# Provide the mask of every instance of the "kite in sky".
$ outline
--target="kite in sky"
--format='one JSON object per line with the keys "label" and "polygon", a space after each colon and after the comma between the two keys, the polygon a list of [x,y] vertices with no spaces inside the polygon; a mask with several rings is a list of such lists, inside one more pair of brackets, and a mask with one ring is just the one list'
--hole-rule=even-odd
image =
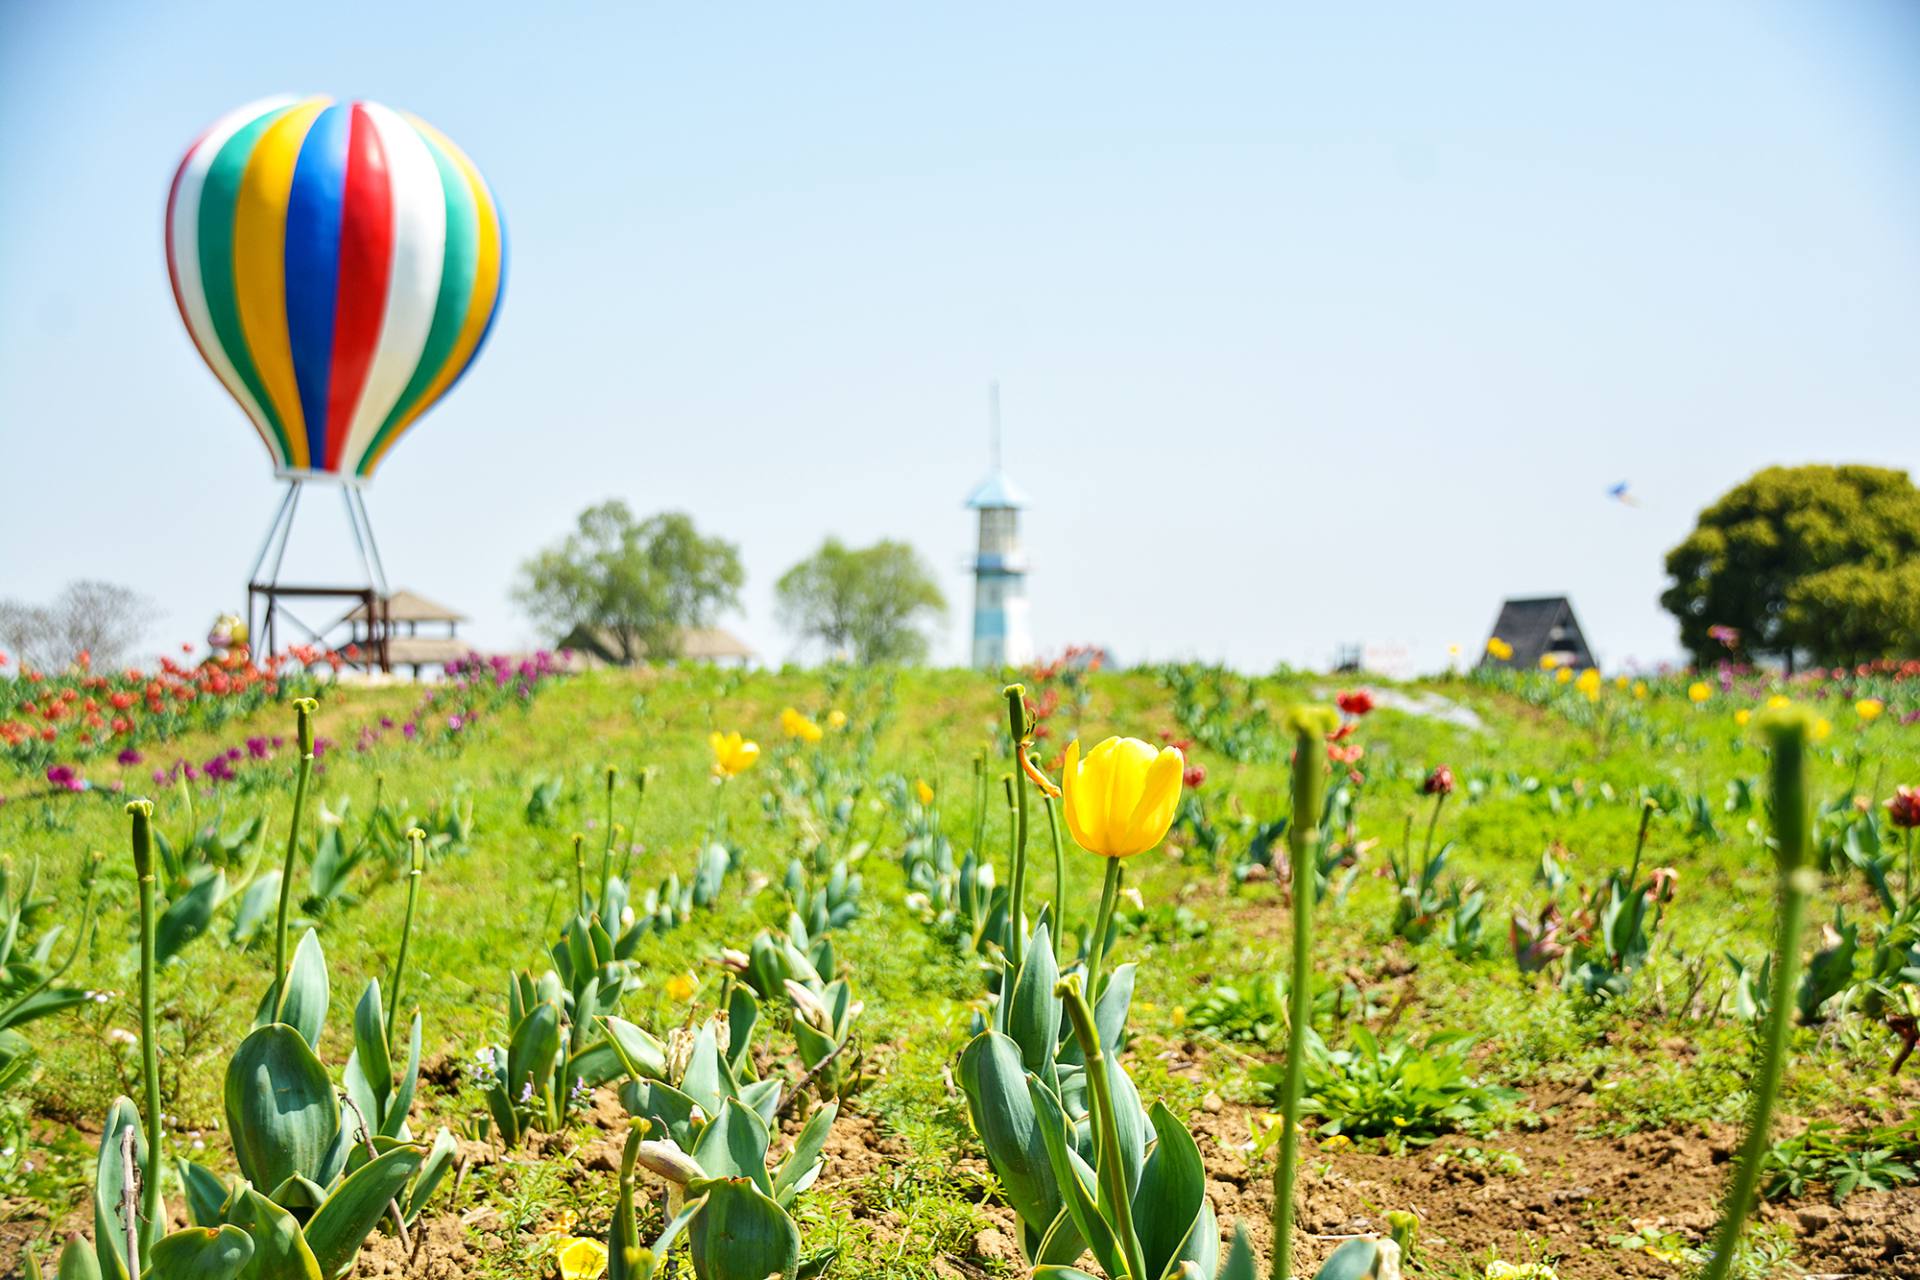
{"label": "kite in sky", "polygon": [[1607,493],[1609,497],[1624,505],[1637,508],[1640,504],[1636,496],[1630,492],[1630,486],[1628,481],[1622,481],[1608,488]]}

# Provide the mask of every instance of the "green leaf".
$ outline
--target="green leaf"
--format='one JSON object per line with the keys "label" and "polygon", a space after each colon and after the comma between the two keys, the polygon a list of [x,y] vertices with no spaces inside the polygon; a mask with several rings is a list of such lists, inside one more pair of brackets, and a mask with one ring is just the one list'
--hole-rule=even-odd
{"label": "green leaf", "polygon": [[1019,1044],[997,1032],[987,1031],[976,1037],[964,1050],[959,1063],[959,1081],[967,1099],[971,1122],[1016,1214],[1035,1231],[1045,1230],[1060,1213],[1063,1201],[1029,1093]]}
{"label": "green leaf", "polygon": [[254,1186],[275,1188],[293,1175],[318,1179],[340,1127],[339,1106],[329,1075],[299,1031],[285,1024],[271,1024],[255,1030],[240,1044],[229,1064],[225,1082],[225,1106],[232,1144],[242,1173]]}
{"label": "green leaf", "polygon": [[246,1231],[252,1242],[254,1253],[241,1274],[241,1280],[323,1280],[318,1264],[304,1238],[298,1221],[284,1208],[249,1187],[235,1199],[232,1225]]}
{"label": "green leaf", "polygon": [[405,1209],[405,1216],[409,1226],[418,1219],[426,1204],[451,1167],[458,1150],[458,1143],[447,1128],[441,1127],[436,1133],[430,1150],[410,1190]]}
{"label": "green leaf", "polygon": [[77,1235],[70,1238],[60,1252],[56,1276],[56,1280],[101,1280],[100,1264],[92,1247]]}
{"label": "green leaf", "polygon": [[[1135,1224],[1149,1275],[1159,1278],[1182,1253],[1205,1201],[1205,1168],[1194,1140],[1182,1124],[1160,1103],[1154,1103],[1149,1116],[1158,1141],[1147,1159],[1132,1205]],[[1192,1257],[1208,1275],[1213,1271],[1213,1257]]]}
{"label": "green leaf", "polygon": [[[309,1046],[317,1048],[330,1002],[330,985],[324,955],[316,932],[310,927],[300,940],[289,968],[288,995],[277,1021],[296,1029]],[[268,990],[256,1013],[255,1028],[264,1027],[276,1021],[274,1014],[279,985],[277,981]]]}
{"label": "green leaf", "polygon": [[154,1245],[142,1275],[145,1280],[232,1280],[240,1275],[253,1253],[253,1243],[247,1233],[232,1225],[216,1228],[191,1227],[165,1236]]}
{"label": "green leaf", "polygon": [[726,1053],[728,1064],[737,1079],[751,1074],[749,1053],[752,1037],[760,1016],[759,1004],[751,988],[743,984],[733,986],[728,1001],[729,1043]]}
{"label": "green leaf", "polygon": [[790,1216],[746,1178],[695,1181],[686,1189],[689,1196],[706,1196],[705,1208],[691,1220],[691,1250],[698,1280],[768,1280],[770,1276],[793,1277],[798,1270],[800,1242],[798,1229]]}
{"label": "green leaf", "polygon": [[125,1191],[121,1145],[122,1132],[130,1129],[134,1137],[133,1157],[136,1169],[144,1168],[147,1149],[138,1112],[130,1098],[118,1097],[110,1108],[103,1130],[98,1151],[94,1199],[95,1250],[99,1272],[110,1280],[126,1280],[128,1269],[125,1248],[125,1226],[120,1213]]}
{"label": "green leaf", "polygon": [[392,1090],[392,1065],[385,1033],[385,1013],[382,1003],[379,981],[375,978],[369,980],[355,1009],[353,1026],[355,1058],[375,1106],[366,1113],[369,1122],[377,1127],[384,1118]]}
{"label": "green leaf", "polygon": [[224,871],[215,869],[212,874],[204,876],[182,894],[171,900],[155,925],[155,949],[157,962],[164,964],[206,930],[216,909],[225,896],[227,883]]}
{"label": "green leaf", "polygon": [[383,1135],[396,1138],[402,1135],[417,1087],[422,1051],[422,1019],[417,1009],[410,1021],[407,1063],[396,1084],[395,1091],[387,1106],[387,1115],[378,1126]]}
{"label": "green leaf", "polygon": [[1096,1280],[1098,1279],[1072,1266],[1039,1265],[1031,1273],[1031,1280]]}
{"label": "green leaf", "polygon": [[1234,1240],[1227,1259],[1216,1280],[1259,1280],[1257,1266],[1252,1247],[1244,1227],[1237,1227]]}
{"label": "green leaf", "polygon": [[632,1078],[662,1080],[667,1072],[664,1046],[653,1036],[635,1024],[621,1018],[610,1015],[599,1019],[606,1032],[606,1044],[617,1057],[620,1067]]}
{"label": "green leaf", "polygon": [[265,873],[250,881],[242,895],[229,934],[229,941],[243,946],[252,940],[271,918],[277,902],[281,873],[277,869]]}
{"label": "green leaf", "polygon": [[738,1092],[719,1052],[713,1027],[710,1023],[702,1026],[696,1036],[685,1071],[679,1085],[680,1090],[692,1099],[710,1117],[718,1116],[727,1098]]}
{"label": "green leaf", "polygon": [[1398,1250],[1390,1241],[1367,1239],[1355,1239],[1345,1243],[1330,1256],[1316,1274],[1315,1280],[1382,1280],[1386,1277],[1398,1275],[1398,1269],[1387,1270],[1386,1263],[1389,1256],[1397,1258]]}
{"label": "green leaf", "polygon": [[837,1103],[830,1103],[815,1110],[804,1125],[787,1157],[780,1164],[773,1178],[773,1197],[783,1207],[788,1206],[796,1194],[806,1188],[817,1175],[819,1158],[837,1114]]}
{"label": "green leaf", "polygon": [[740,1100],[759,1115],[771,1128],[774,1123],[784,1085],[783,1080],[778,1077],[770,1077],[764,1080],[756,1081],[741,1088],[739,1096]]}
{"label": "green leaf", "polygon": [[348,1176],[318,1209],[305,1226],[305,1238],[326,1280],[336,1280],[350,1269],[363,1242],[424,1161],[419,1147],[403,1146],[388,1152]]}
{"label": "green leaf", "polygon": [[543,1096],[550,1087],[556,1058],[561,1046],[561,1011],[556,1001],[546,1000],[533,1006],[513,1032],[508,1049],[508,1066],[504,1086],[509,1097],[517,1104],[526,1083],[531,1080],[535,1097]]}
{"label": "green leaf", "polygon": [[1037,1075],[1051,1085],[1054,1077],[1054,1058],[1059,1043],[1062,1005],[1053,992],[1058,973],[1049,932],[1044,922],[1035,929],[1012,989],[1006,1032],[1020,1047],[1024,1069]]}
{"label": "green leaf", "polygon": [[765,1165],[770,1136],[767,1127],[757,1114],[735,1099],[728,1098],[721,1110],[701,1132],[690,1155],[711,1177],[749,1177],[762,1194],[772,1197],[773,1190]]}
{"label": "green leaf", "polygon": [[1096,1179],[1093,1169],[1078,1155],[1069,1138],[1066,1118],[1055,1095],[1033,1075],[1025,1077],[1037,1125],[1044,1142],[1053,1177],[1078,1232],[1109,1276],[1120,1276],[1126,1271],[1122,1252],[1105,1215],[1101,1212],[1094,1186]]}
{"label": "green leaf", "polygon": [[230,1191],[224,1181],[213,1172],[189,1160],[181,1159],[178,1163],[179,1174],[186,1193],[189,1216],[194,1225],[205,1227],[219,1226]]}

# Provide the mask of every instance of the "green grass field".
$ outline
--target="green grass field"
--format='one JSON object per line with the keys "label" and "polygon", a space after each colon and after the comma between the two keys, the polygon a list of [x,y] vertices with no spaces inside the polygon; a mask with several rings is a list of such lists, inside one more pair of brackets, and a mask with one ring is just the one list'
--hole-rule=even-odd
{"label": "green grass field", "polygon": [[[607,1089],[552,1131],[504,1151],[468,1064],[506,1037],[509,974],[541,969],[573,906],[576,832],[593,881],[608,843],[606,769],[614,768],[615,866],[630,866],[636,896],[672,873],[687,881],[711,838],[734,851],[722,892],[676,927],[639,938],[620,1016],[661,1037],[714,1011],[729,987],[719,954],[787,921],[789,862],[825,869],[844,858],[863,880],[855,917],[828,936],[863,1010],[839,1062],[843,1100],[819,1182],[794,1202],[807,1255],[831,1251],[834,1276],[1024,1275],[1018,1228],[974,1134],[953,1072],[988,993],[991,961],[909,883],[901,852],[917,834],[964,853],[976,837],[975,754],[989,753],[983,853],[1008,878],[1007,734],[999,681],[962,672],[736,674],[694,670],[573,675],[451,739],[354,747],[360,729],[413,705],[408,688],[324,690],[318,728],[335,742],[314,782],[294,908],[324,944],[333,997],[319,1056],[337,1070],[352,1049],[351,1004],[369,977],[390,985],[407,887],[369,822],[470,811],[470,827],[437,848],[425,876],[401,997],[424,1018],[425,1064],[412,1132],[452,1130],[460,1163],[423,1218],[425,1243],[410,1272],[390,1240],[368,1249],[359,1274],[552,1276],[557,1239],[604,1235],[615,1199],[621,1106]],[[1343,1234],[1384,1229],[1392,1210],[1419,1215],[1409,1275],[1481,1277],[1492,1260],[1550,1263],[1563,1278],[1691,1274],[1713,1223],[1745,1106],[1753,1033],[1728,956],[1756,965],[1769,946],[1774,912],[1761,748],[1735,720],[1735,694],[1695,704],[1671,681],[1641,697],[1607,684],[1598,703],[1531,676],[1504,684],[1458,678],[1387,687],[1352,735],[1364,776],[1333,826],[1332,890],[1318,908],[1316,1030],[1331,1051],[1355,1050],[1362,1027],[1416,1061],[1386,1066],[1335,1057],[1311,1080],[1299,1208],[1303,1266]],[[1335,677],[1102,672],[1062,691],[1037,751],[1050,764],[1071,737],[1185,738],[1206,776],[1164,846],[1130,860],[1110,961],[1138,965],[1125,1064],[1144,1100],[1160,1099],[1194,1130],[1222,1229],[1244,1224],[1264,1255],[1289,922],[1259,828],[1288,813],[1285,706],[1333,697]],[[0,849],[17,871],[34,862],[56,903],[39,924],[76,924],[84,855],[102,852],[100,929],[66,982],[106,995],[22,1028],[39,1062],[11,1093],[0,1173],[0,1272],[93,1228],[94,1147],[114,1097],[140,1097],[135,890],[123,802],[99,770],[88,793],[47,792],[34,777],[0,785]],[[1763,1206],[1737,1274],[1920,1274],[1914,1076],[1888,1073],[1900,1037],[1863,985],[1888,920],[1869,876],[1836,845],[1810,912],[1809,955],[1828,921],[1858,931],[1844,986],[1796,1030],[1775,1136],[1831,1123],[1838,1155],[1783,1160],[1793,1178]],[[157,1034],[169,1150],[232,1176],[221,1077],[272,977],[271,921],[246,947],[230,940],[238,896],[159,973]],[[1631,866],[1648,795],[1656,800],[1633,885],[1660,867],[1678,872],[1629,968],[1590,994],[1563,960],[1523,974],[1508,941],[1514,911],[1533,921],[1556,893],[1572,935],[1585,888]],[[1901,850],[1878,802],[1920,774],[1920,733],[1890,713],[1869,726],[1837,698],[1813,770],[1826,836],[1871,826],[1902,896]],[[174,847],[266,815],[260,849],[226,852],[232,887],[279,864],[292,800],[286,755],[217,788],[155,793],[155,827]],[[1061,886],[1037,797],[1027,905],[1065,911],[1069,958],[1084,941],[1101,887],[1102,861],[1067,845]],[[1459,782],[1437,813],[1435,848],[1452,842],[1430,920],[1397,921],[1392,856],[1420,857],[1435,807],[1421,780],[1444,763]],[[302,909],[313,831],[337,820],[342,849],[365,853],[331,901]],[[196,758],[248,733],[289,733],[292,712],[272,704],[244,725],[148,752]],[[756,767],[716,785],[708,732],[738,729],[766,748]],[[794,1038],[772,1006],[758,1040],[760,1074],[801,1077]],[[812,744],[781,733],[786,708],[847,721]],[[651,1194],[639,1210],[643,1240],[659,1226]],[[135,767],[127,796],[154,789]]]}

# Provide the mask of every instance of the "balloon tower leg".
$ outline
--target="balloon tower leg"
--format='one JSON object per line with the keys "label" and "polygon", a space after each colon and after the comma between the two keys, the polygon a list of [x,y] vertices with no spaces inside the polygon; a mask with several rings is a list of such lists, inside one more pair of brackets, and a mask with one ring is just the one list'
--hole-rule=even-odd
{"label": "balloon tower leg", "polygon": [[[298,507],[302,486],[300,480],[289,480],[287,489],[264,538],[249,577],[247,622],[249,640],[258,652],[270,654],[273,648],[273,616],[275,604],[272,590],[277,584],[292,526]],[[265,616],[256,621],[256,596],[265,592]],[[264,581],[260,574],[272,555],[272,573]],[[260,648],[263,638],[266,648]]]}

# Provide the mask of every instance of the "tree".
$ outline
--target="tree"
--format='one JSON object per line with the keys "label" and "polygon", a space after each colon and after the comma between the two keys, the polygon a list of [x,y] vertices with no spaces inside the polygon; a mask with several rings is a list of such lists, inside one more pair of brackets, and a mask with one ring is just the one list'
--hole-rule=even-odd
{"label": "tree", "polygon": [[604,633],[622,662],[678,657],[684,629],[709,625],[720,608],[736,606],[744,575],[736,546],[721,539],[703,537],[685,513],[662,513],[637,522],[625,502],[614,499],[586,509],[578,518],[576,531],[524,563],[513,591],[514,600],[557,637],[582,627]]}
{"label": "tree", "polygon": [[86,652],[91,662],[105,668],[121,666],[158,613],[149,599],[130,588],[98,580],[80,580],[69,583],[53,601],[43,606],[17,600],[0,600],[0,647],[14,652],[23,666],[55,670],[62,669]]}
{"label": "tree", "polygon": [[860,664],[909,663],[924,660],[930,643],[920,628],[944,616],[947,603],[924,562],[907,543],[883,540],[865,549],[853,549],[830,537],[816,553],[789,569],[776,584],[776,603],[784,625],[804,638],[820,640],[830,653],[847,655]]}
{"label": "tree", "polygon": [[1666,569],[1674,580],[1660,601],[1680,622],[1682,642],[1701,663],[1729,654],[1779,654],[1791,665],[1797,652],[1821,663],[1849,663],[1914,648],[1920,614],[1914,589],[1920,585],[1920,492],[1903,471],[1878,467],[1812,465],[1763,469],[1702,511],[1695,530],[1667,556]]}

